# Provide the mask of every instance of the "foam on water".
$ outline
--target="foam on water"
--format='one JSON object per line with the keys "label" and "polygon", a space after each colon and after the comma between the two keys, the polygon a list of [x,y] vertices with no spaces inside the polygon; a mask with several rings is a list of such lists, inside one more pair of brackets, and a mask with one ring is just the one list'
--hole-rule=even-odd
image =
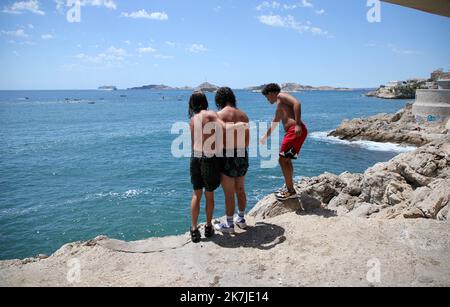
{"label": "foam on water", "polygon": [[318,141],[337,144],[341,144],[351,146],[357,146],[363,148],[367,150],[376,151],[395,152],[402,153],[409,152],[413,151],[417,149],[417,147],[411,146],[406,146],[393,143],[385,143],[369,141],[354,141],[342,140],[336,137],[327,135],[332,131],[321,131],[317,132],[310,133],[310,137]]}

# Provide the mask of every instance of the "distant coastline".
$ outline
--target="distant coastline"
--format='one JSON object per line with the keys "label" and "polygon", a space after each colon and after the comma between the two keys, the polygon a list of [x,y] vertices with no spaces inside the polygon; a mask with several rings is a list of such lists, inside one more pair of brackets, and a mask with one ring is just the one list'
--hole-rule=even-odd
{"label": "distant coastline", "polygon": [[[354,89],[343,87],[324,86],[320,86],[316,87],[308,85],[303,85],[295,83],[284,83],[280,85],[283,92],[292,92],[313,91],[350,91],[354,90]],[[243,89],[255,92],[260,92],[265,88],[266,84],[263,85],[250,87]]]}
{"label": "distant coastline", "polygon": [[[145,85],[137,87],[127,88],[127,90],[150,90],[161,91],[184,90],[189,91],[200,90],[208,92],[215,92],[219,87],[219,86],[206,82],[196,87],[185,86],[183,87],[175,87],[167,85],[161,84]],[[315,87],[313,86],[297,84],[298,83],[282,83],[281,86],[283,92],[291,92],[314,91],[352,91],[358,89],[344,87],[322,86]],[[256,92],[261,92],[266,85],[265,83],[264,85],[254,86],[243,88],[239,88],[235,90],[240,90]]]}

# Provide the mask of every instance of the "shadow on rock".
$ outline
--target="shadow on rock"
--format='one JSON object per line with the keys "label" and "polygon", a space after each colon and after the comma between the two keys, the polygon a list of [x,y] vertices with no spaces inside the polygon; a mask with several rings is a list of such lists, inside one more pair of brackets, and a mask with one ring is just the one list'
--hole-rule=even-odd
{"label": "shadow on rock", "polygon": [[285,234],[285,229],[277,225],[262,222],[258,222],[255,226],[249,226],[244,232],[231,235],[226,234],[222,235],[216,234],[210,241],[224,248],[238,248],[242,247],[247,248],[255,248],[263,250],[269,250],[282,243],[286,240]]}
{"label": "shadow on rock", "polygon": [[312,215],[328,218],[332,217],[336,217],[337,215],[335,211],[324,208],[320,200],[305,194],[301,194],[299,199],[291,200],[291,201],[299,203],[300,209],[296,210],[296,214],[301,216]]}

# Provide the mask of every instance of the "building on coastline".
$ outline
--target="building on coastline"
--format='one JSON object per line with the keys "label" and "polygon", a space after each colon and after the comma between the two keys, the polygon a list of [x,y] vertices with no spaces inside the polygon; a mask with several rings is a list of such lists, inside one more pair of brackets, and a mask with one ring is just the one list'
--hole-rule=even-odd
{"label": "building on coastline", "polygon": [[[417,121],[421,122],[425,121],[430,122],[447,122],[446,128],[450,130],[450,69],[447,73],[441,69],[431,73],[431,79],[424,85],[425,89],[416,89],[416,100],[413,106],[413,113],[415,116]],[[425,1],[413,0],[382,0],[382,1],[423,11],[429,13],[450,17],[450,8],[449,1],[441,0],[429,0]]]}
{"label": "building on coastline", "polygon": [[418,89],[416,92],[416,100],[413,106],[413,113],[415,117],[417,122],[446,122],[450,120],[450,78],[448,79],[441,79],[437,81],[438,89]]}
{"label": "building on coastline", "polygon": [[391,81],[389,82],[385,85],[383,86],[387,89],[393,89],[397,87],[403,86],[406,83],[402,81]]}

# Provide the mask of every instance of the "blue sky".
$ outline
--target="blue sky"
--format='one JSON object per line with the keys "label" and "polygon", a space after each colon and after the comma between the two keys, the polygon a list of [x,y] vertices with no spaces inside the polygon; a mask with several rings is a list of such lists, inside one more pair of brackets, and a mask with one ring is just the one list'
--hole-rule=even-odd
{"label": "blue sky", "polygon": [[66,16],[69,9],[65,0],[0,1],[0,89],[91,89],[108,83],[123,88],[148,84],[166,84],[176,86],[195,86],[206,80],[213,83],[239,88],[271,82],[296,82],[307,85],[326,85],[356,87],[372,87],[388,81],[413,77],[427,77],[432,70],[439,68],[450,69],[450,19],[384,3],[381,7],[381,23],[368,23],[366,15],[369,8],[366,0],[279,0],[275,1],[251,0],[82,0],[80,23],[68,23]]}

